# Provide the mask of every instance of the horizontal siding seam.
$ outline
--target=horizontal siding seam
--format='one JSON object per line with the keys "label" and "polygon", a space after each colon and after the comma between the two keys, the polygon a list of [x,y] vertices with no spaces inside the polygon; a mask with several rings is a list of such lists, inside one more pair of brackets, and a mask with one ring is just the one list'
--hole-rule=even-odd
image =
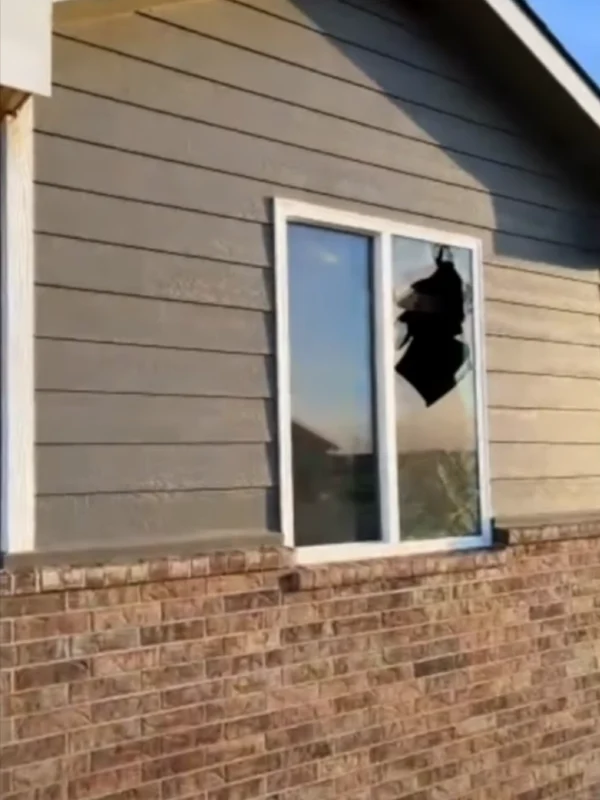
{"label": "horizontal siding seam", "polygon": [[[268,223],[257,220],[220,212],[216,213],[211,211],[168,203],[155,201],[151,201],[141,198],[130,196],[114,194],[97,190],[84,189],[67,185],[44,181],[36,180],[34,185],[80,194],[85,194],[128,203],[143,205],[177,211],[204,216],[208,216],[235,221],[243,224],[263,226]],[[33,232],[38,233],[37,229]],[[239,175],[238,177],[247,177]],[[211,170],[217,172],[219,170]]]}
{"label": "horizontal siding seam", "polygon": [[600,383],[600,377],[570,373],[540,372],[529,370],[512,370],[491,368],[489,366],[486,370],[486,374],[493,374],[515,376],[515,377],[524,376],[540,377],[558,379],[567,379],[571,380],[576,379],[593,382],[594,383]]}
{"label": "horizontal siding seam", "polygon": [[[485,188],[440,178],[435,178],[421,173],[355,158],[324,150],[254,133],[198,118],[185,118],[189,121],[209,127],[242,135],[249,138],[276,144],[302,151],[325,156],[342,162],[355,164],[432,183],[459,189],[466,192],[471,192],[489,198],[519,203],[583,221],[596,221],[600,224],[600,214],[589,213],[530,200],[515,196],[491,191]],[[197,170],[203,170],[246,178],[271,184],[271,180],[231,172],[207,164],[191,162],[134,149],[36,128],[36,134],[66,141],[71,141],[110,151],[133,155],[137,157],[181,166]],[[165,116],[180,117],[170,112],[157,110],[131,103],[125,103],[108,96],[99,96],[105,99],[134,107],[140,107]]]}
{"label": "horizontal siding seam", "polygon": [[66,388],[52,388],[36,387],[36,395],[57,394],[119,397],[158,398],[171,398],[194,399],[255,401],[259,403],[274,404],[275,400],[272,396],[240,395],[183,393],[163,392],[114,390]]}
{"label": "horizontal siding seam", "polygon": [[[491,410],[513,411],[517,413],[522,412],[534,412],[571,413],[577,413],[575,414],[585,413],[600,414],[600,405],[594,408],[588,407],[570,407],[542,406],[538,405],[532,406],[520,406],[496,403],[491,403],[486,407]],[[569,380],[591,380],[586,378],[575,378]],[[600,387],[600,379],[597,381]],[[551,378],[556,376],[547,376]]]}
{"label": "horizontal siding seam", "polygon": [[[600,317],[600,299],[599,297],[598,312],[583,310],[557,306],[551,306],[544,304],[527,302],[522,300],[506,299],[487,294],[486,297],[486,303],[497,303],[510,306],[514,306],[526,308],[530,308],[582,316],[590,316],[596,318]],[[485,277],[484,279],[484,289],[485,287]]]}
{"label": "horizontal siding seam", "polygon": [[337,82],[344,83],[393,100],[398,100],[407,105],[425,109],[476,126],[499,132],[520,141],[524,141],[526,137],[516,131],[480,122],[466,116],[441,109],[430,104],[409,99],[399,95],[379,90],[356,81],[352,81],[324,71],[303,65],[285,58],[272,55],[248,46],[235,43],[223,38],[200,32],[180,23],[153,16],[145,12],[135,12],[141,17],[204,39],[226,45],[235,49],[261,56],[261,57],[321,76]]}
{"label": "horizontal siding seam", "polygon": [[[538,170],[513,164],[460,149],[441,145],[431,141],[399,132],[390,128],[385,128],[331,112],[329,112],[263,92],[212,78],[180,68],[158,62],[109,47],[61,34],[54,34],[59,38],[75,43],[84,47],[110,53],[124,59],[134,61],[188,77],[200,80],[247,94],[263,98],[282,105],[289,106],[365,128],[395,136],[399,138],[420,143],[446,153],[466,156],[487,163],[492,163],[507,169],[544,178],[560,185],[561,177],[557,174],[542,172]],[[55,81],[53,86],[75,92],[107,99],[160,113],[171,114],[178,118],[195,121],[197,118],[165,111],[111,96],[84,90]]]}
{"label": "horizontal siding seam", "polygon": [[[508,477],[500,475],[493,475],[492,482],[498,481],[507,482],[513,482],[520,483],[528,481],[538,483],[542,481],[564,481],[587,480],[600,480],[600,474],[589,474],[561,475],[529,476],[512,476]],[[493,472],[493,464],[492,466],[492,474]]]}
{"label": "horizontal siding seam", "polygon": [[105,497],[110,496],[117,497],[126,496],[181,495],[211,493],[222,495],[272,489],[277,487],[275,482],[260,484],[251,484],[229,487],[212,487],[208,485],[197,487],[175,487],[167,489],[130,489],[118,491],[113,490],[99,491],[65,492],[37,492],[37,498],[63,498],[70,497],[74,498],[87,497]]}
{"label": "horizontal siding seam", "polygon": [[578,347],[583,347],[591,349],[600,350],[600,343],[596,344],[582,341],[574,341],[551,338],[545,338],[537,336],[518,335],[495,332],[489,329],[486,333],[486,338],[492,338],[509,339],[517,341],[532,341],[547,344],[554,344]]}
{"label": "horizontal siding seam", "polygon": [[[270,316],[273,310],[272,305],[261,308],[255,306],[234,304],[221,302],[212,302],[204,300],[196,300],[181,298],[175,298],[170,296],[142,294],[132,292],[118,291],[104,288],[100,289],[93,287],[82,287],[75,284],[59,284],[42,280],[34,282],[36,287],[62,292],[79,292],[87,294],[100,295],[111,297],[121,297],[152,302],[161,302],[212,308],[221,308],[229,310],[238,310],[265,316]],[[261,269],[267,270],[269,268],[265,267]]]}
{"label": "horizontal siding seam", "polygon": [[65,342],[104,345],[108,345],[116,347],[133,347],[145,349],[177,352],[200,353],[215,353],[225,355],[233,355],[250,357],[254,358],[261,357],[272,357],[274,351],[250,351],[226,350],[213,348],[154,344],[147,344],[138,342],[122,340],[123,341],[82,338],[36,334],[35,339],[41,341]]}
{"label": "horizontal siding seam", "polygon": [[[431,213],[419,212],[410,209],[390,206],[379,203],[367,202],[350,197],[344,197],[310,189],[291,186],[236,173],[231,173],[221,169],[202,167],[209,171],[219,174],[229,175],[291,191],[351,203],[359,203],[365,208],[380,209],[405,214],[409,216],[434,220],[442,223],[480,230],[496,235],[501,234],[515,239],[533,241],[563,248],[572,251],[600,256],[600,249],[593,249],[558,240],[546,239],[528,234],[517,233],[504,229],[485,226],[455,219],[440,217]],[[143,205],[222,219],[236,221],[249,225],[265,226],[268,222],[220,212],[216,213],[210,211],[162,202],[150,201],[140,198],[118,195],[97,190],[83,189],[66,185],[36,180],[34,185],[65,191],[116,200],[122,202]],[[368,211],[362,213],[369,215]],[[36,228],[35,233],[40,232]]]}
{"label": "horizontal siding seam", "polygon": [[[410,60],[398,57],[375,48],[303,23],[298,20],[293,20],[274,11],[257,7],[242,0],[225,0],[232,5],[235,5],[295,27],[321,38],[344,44],[391,61],[396,64],[406,66],[417,71],[434,76],[441,79],[466,88],[480,94],[478,88],[474,83],[416,63]],[[406,27],[402,26],[406,32],[416,38]],[[151,16],[144,12],[138,12],[140,16]],[[429,40],[429,44],[436,46],[434,40]],[[161,18],[151,17],[156,20]],[[484,99],[483,94],[480,99]]]}
{"label": "horizontal siding seam", "polygon": [[[61,239],[115,248],[154,253],[161,255],[173,256],[191,261],[199,261],[206,260],[221,264],[251,268],[259,270],[270,270],[272,265],[235,261],[212,255],[207,259],[203,256],[184,252],[152,248],[142,245],[136,245],[108,240],[102,240],[40,229],[35,231],[36,236]],[[587,285],[600,285],[600,271],[598,275],[599,280],[591,281],[579,274],[575,269],[572,275],[550,273],[534,266],[533,261],[531,266],[519,266],[500,262],[488,256],[483,265],[521,272],[530,275],[537,275],[547,278],[570,281]],[[596,270],[585,270],[585,274],[592,272],[596,275]]]}
{"label": "horizontal siding seam", "polygon": [[[234,447],[242,445],[256,446],[269,444],[274,442],[273,438],[265,436],[261,439],[252,439],[240,437],[233,440],[194,439],[176,440],[137,440],[131,439],[109,440],[103,439],[70,441],[59,439],[39,439],[35,440],[35,446],[41,449],[48,448],[65,448],[126,447],[134,448],[150,446],[159,448],[164,447]],[[593,447],[600,447],[600,439],[591,441],[559,439],[551,440],[519,438],[500,438],[490,437],[489,444],[512,445],[534,445],[552,448],[565,446],[582,448]],[[419,452],[415,449],[409,452]]]}
{"label": "horizontal siding seam", "polygon": [[[137,347],[145,349],[165,350],[179,352],[198,352],[217,353],[225,355],[236,355],[254,357],[264,357],[273,355],[273,350],[242,351],[218,349],[214,348],[170,345],[140,343],[135,341],[121,340],[108,340],[92,338],[61,336],[42,334],[36,334],[34,339],[43,341],[64,342],[72,342],[115,346],[120,347]],[[546,344],[555,344],[600,350],[600,345],[591,344],[583,342],[566,341],[520,335],[505,334],[487,331],[485,339],[508,339],[516,341],[531,341]]]}
{"label": "horizontal siding seam", "polygon": [[356,10],[362,11],[366,14],[398,27],[404,30],[416,39],[427,42],[432,42],[432,40],[421,34],[416,32],[403,23],[397,16],[389,16],[359,3],[352,2],[352,0],[336,0],[339,4],[347,6]]}
{"label": "horizontal siding seam", "polygon": [[[600,300],[600,270],[594,268],[586,269],[572,269],[573,274],[569,275],[544,272],[537,268],[521,266],[503,263],[494,259],[493,257],[487,256],[483,262],[484,266],[489,266],[497,268],[519,272],[530,275],[538,275],[542,277],[579,283],[584,283],[594,286],[599,285],[599,302]],[[591,273],[597,279],[591,280],[581,278],[580,271],[588,275]]]}
{"label": "horizontal siding seam", "polygon": [[[36,446],[40,448],[69,448],[73,449],[82,448],[126,447],[130,448],[147,447],[162,447],[181,448],[192,447],[196,448],[205,447],[213,448],[218,447],[226,448],[244,446],[262,446],[271,444],[273,439],[267,438],[253,440],[249,439],[225,440],[221,441],[215,440],[205,441],[207,440],[196,441],[192,440],[178,441],[159,440],[155,441],[133,441],[129,440],[119,441],[98,440],[86,441],[63,441],[36,440]],[[556,444],[569,444],[561,442]]]}
{"label": "horizontal siding seam", "polygon": [[56,232],[40,229],[36,229],[34,235],[93,244],[97,245],[121,248],[143,252],[147,252],[187,259],[191,261],[206,260],[213,262],[259,269],[265,269],[268,265],[253,263],[247,263],[220,258],[215,255],[211,255],[207,260],[203,255],[193,254],[182,251],[174,251],[166,249],[153,248],[142,245],[134,245],[123,242],[116,242],[108,240],[103,240]]}
{"label": "horizontal siding seam", "polygon": [[[537,439],[493,438],[489,439],[490,444],[515,445],[536,445],[550,448],[566,446],[586,448],[592,446],[597,448],[600,447],[600,439],[594,441],[548,440]],[[244,441],[243,444],[251,443]],[[129,442],[125,442],[122,444],[129,444]],[[263,442],[256,442],[259,444]]]}
{"label": "horizontal siding seam", "polygon": [[[58,283],[41,280],[36,280],[34,286],[45,289],[68,292],[78,292],[117,298],[121,297],[152,302],[162,302],[203,307],[245,311],[261,315],[269,315],[275,312],[273,304],[263,306],[259,308],[248,304],[244,305],[219,301],[197,300],[182,298],[175,298],[168,295],[157,294],[144,294],[104,288],[81,286],[74,284]],[[494,303],[525,308],[545,310],[574,315],[597,318],[600,314],[600,299],[599,301],[599,313],[566,307],[554,306],[498,297],[488,293],[485,298],[486,304]],[[269,267],[263,267],[264,271],[269,271]]]}
{"label": "horizontal siding seam", "polygon": [[[127,391],[108,389],[52,389],[36,388],[36,394],[43,395],[68,395],[96,397],[120,397],[153,398],[197,400],[243,400],[269,405],[275,402],[272,397],[259,397],[248,395],[185,394],[170,392],[159,392]],[[520,406],[498,403],[490,403],[487,409],[491,411],[512,411],[516,413],[534,411],[549,412],[555,414],[600,414],[600,404],[596,408],[572,406],[566,408],[559,406]],[[569,380],[595,381],[593,378],[581,378],[569,376]],[[506,373],[510,375],[519,375],[523,373]],[[581,444],[581,442],[573,442],[573,444]],[[552,444],[561,444],[559,441]],[[600,385],[600,379],[596,382]],[[551,375],[546,377],[557,377]]]}

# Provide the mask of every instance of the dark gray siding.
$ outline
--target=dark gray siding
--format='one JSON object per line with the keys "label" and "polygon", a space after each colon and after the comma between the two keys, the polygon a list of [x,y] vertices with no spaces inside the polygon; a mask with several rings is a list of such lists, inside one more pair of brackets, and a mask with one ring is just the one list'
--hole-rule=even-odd
{"label": "dark gray siding", "polygon": [[93,24],[66,27],[55,39],[53,98],[37,103],[38,525],[40,547],[95,545],[113,539],[174,539],[222,529],[251,530],[277,527],[275,493],[271,198],[284,195],[478,236],[484,243],[494,500],[498,515],[600,509],[600,230],[600,213],[495,98],[447,47],[396,4],[333,0],[213,0],[209,3],[186,3]]}

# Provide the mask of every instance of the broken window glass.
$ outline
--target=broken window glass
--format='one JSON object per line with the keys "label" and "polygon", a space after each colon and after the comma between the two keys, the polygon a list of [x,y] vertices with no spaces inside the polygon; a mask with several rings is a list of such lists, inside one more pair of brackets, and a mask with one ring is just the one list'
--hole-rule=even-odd
{"label": "broken window glass", "polygon": [[401,539],[429,539],[439,537],[476,535],[479,524],[479,490],[477,453],[476,388],[472,357],[474,350],[474,333],[472,299],[472,254],[470,250],[401,237],[393,237],[393,277],[396,308],[396,337],[395,379],[398,458],[398,479]]}

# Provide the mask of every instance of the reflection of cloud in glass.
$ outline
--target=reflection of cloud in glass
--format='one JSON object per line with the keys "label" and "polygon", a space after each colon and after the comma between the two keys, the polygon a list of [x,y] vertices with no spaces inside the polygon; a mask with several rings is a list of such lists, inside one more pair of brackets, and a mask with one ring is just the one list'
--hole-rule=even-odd
{"label": "reflection of cloud in glass", "polygon": [[333,252],[324,250],[319,254],[320,259],[327,264],[335,264],[339,263],[339,255]]}

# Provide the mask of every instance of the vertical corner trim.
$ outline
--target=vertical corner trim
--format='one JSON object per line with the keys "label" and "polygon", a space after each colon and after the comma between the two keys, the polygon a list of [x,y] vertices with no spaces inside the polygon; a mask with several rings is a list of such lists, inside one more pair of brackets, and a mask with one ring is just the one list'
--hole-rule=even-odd
{"label": "vertical corner trim", "polygon": [[15,116],[6,118],[1,124],[0,215],[1,260],[1,312],[2,328],[0,341],[2,362],[1,449],[1,546],[4,553],[29,552],[35,547],[34,380],[34,230],[33,101],[30,97]]}
{"label": "vertical corner trim", "polygon": [[276,197],[273,202],[275,291],[276,369],[276,385],[278,438],[278,465],[280,512],[280,522],[284,544],[289,547],[294,547],[294,515],[292,465],[292,426],[290,348],[288,278],[288,245],[287,241],[288,209],[288,201]]}

